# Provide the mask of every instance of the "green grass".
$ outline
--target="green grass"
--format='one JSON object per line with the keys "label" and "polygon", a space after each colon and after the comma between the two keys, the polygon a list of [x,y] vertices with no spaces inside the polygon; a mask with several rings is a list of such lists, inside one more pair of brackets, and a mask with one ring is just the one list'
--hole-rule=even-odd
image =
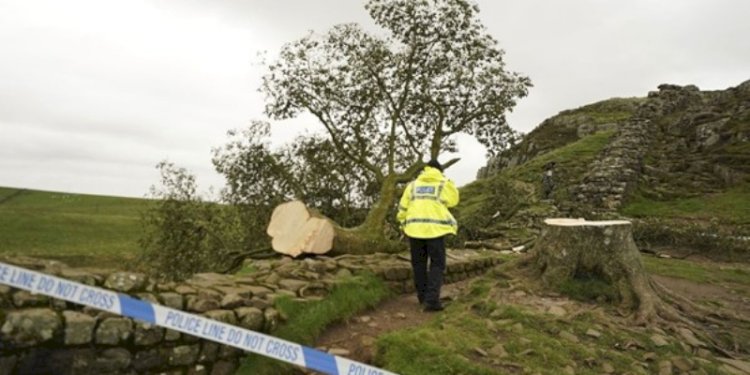
{"label": "green grass", "polygon": [[[561,374],[566,366],[574,367],[576,374],[601,374],[603,362],[609,363],[617,373],[635,373],[634,368],[646,352],[655,352],[656,360],[650,363],[646,373],[658,373],[658,362],[675,356],[694,357],[674,341],[665,347],[657,347],[648,339],[652,333],[621,329],[616,326],[601,326],[597,313],[587,312],[565,319],[556,319],[550,315],[533,311],[521,306],[509,304],[499,305],[492,294],[502,285],[489,278],[477,280],[469,292],[432,320],[418,327],[389,333],[380,337],[377,342],[378,349],[377,364],[395,372],[406,375],[495,374],[523,373],[528,374]],[[707,374],[718,374],[717,366],[712,363],[697,363]],[[501,343],[507,355],[503,357],[492,353],[492,347]],[[585,335],[590,328],[602,334],[598,339]],[[563,336],[563,331],[578,337],[578,342],[570,341]],[[640,346],[621,350],[627,342],[638,342]],[[489,352],[485,358],[476,348]]]}
{"label": "green grass", "polygon": [[541,155],[521,165],[515,167],[509,168],[504,172],[508,177],[541,186],[541,176],[544,164],[553,161],[557,162],[556,169],[556,173],[566,175],[570,171],[580,172],[568,177],[579,180],[596,157],[610,141],[615,131],[601,131],[583,138],[575,142]]}
{"label": "green grass", "polygon": [[750,224],[750,185],[745,184],[720,193],[708,194],[702,196],[664,201],[653,200],[639,195],[633,198],[621,211],[625,215],[633,217],[689,218],[696,219],[708,219],[717,218],[724,222],[734,224]]}
{"label": "green grass", "polygon": [[[373,275],[367,274],[361,274],[344,280],[336,286],[328,297],[319,301],[304,303],[294,301],[289,298],[281,298],[277,300],[275,306],[283,315],[287,317],[287,321],[271,334],[284,339],[307,346],[313,346],[316,339],[330,324],[348,319],[364,309],[372,307],[390,295],[391,291],[384,282]],[[259,355],[254,354],[247,357],[236,374],[271,375],[292,373],[294,366]]]}
{"label": "green grass", "polygon": [[152,201],[145,199],[127,198],[51,192],[8,188],[0,188],[0,254],[38,256],[65,261],[72,265],[89,266],[121,266],[124,260],[133,259],[139,250],[138,241],[141,232],[140,221],[140,213],[151,207]]}
{"label": "green grass", "polygon": [[737,267],[712,265],[713,267],[699,263],[685,260],[673,259],[666,259],[651,257],[642,257],[644,264],[648,272],[654,274],[684,279],[698,283],[713,283],[728,282],[742,284],[750,287],[750,269]]}

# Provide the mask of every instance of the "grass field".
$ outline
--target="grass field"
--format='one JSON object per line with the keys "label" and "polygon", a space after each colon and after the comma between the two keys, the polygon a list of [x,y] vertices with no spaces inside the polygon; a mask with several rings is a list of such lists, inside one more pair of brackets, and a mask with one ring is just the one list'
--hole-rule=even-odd
{"label": "grass field", "polygon": [[51,259],[59,259],[71,265],[84,266],[122,267],[125,261],[134,258],[139,249],[137,241],[140,235],[140,215],[153,203],[146,199],[128,198],[62,193],[0,187],[0,255],[18,255],[41,256]]}

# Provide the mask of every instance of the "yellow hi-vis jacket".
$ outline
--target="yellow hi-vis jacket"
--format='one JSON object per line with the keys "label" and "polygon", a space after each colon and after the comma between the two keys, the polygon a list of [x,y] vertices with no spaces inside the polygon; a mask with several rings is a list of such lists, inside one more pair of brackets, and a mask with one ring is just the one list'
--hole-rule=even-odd
{"label": "yellow hi-vis jacket", "polygon": [[397,219],[406,235],[412,238],[428,239],[440,237],[449,234],[457,234],[457,222],[448,209],[458,204],[459,200],[459,193],[453,182],[445,178],[438,169],[426,166],[419,176],[406,187],[400,200],[399,209]]}

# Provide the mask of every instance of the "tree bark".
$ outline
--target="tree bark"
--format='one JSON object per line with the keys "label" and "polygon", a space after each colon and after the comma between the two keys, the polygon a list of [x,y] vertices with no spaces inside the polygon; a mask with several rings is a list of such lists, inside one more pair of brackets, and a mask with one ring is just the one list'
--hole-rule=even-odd
{"label": "tree bark", "polygon": [[687,328],[716,351],[726,355],[735,349],[727,346],[725,338],[732,337],[739,321],[745,326],[749,319],[739,316],[732,311],[717,307],[707,307],[696,303],[670,290],[649,277],[641,261],[640,254],[632,237],[630,222],[622,220],[604,221],[588,221],[581,219],[546,219],[541,236],[536,242],[529,262],[541,273],[541,279],[544,285],[551,287],[578,276],[596,277],[612,285],[619,295],[623,306],[634,312],[635,323],[641,325],[661,322],[661,327],[675,330]]}
{"label": "tree bark", "polygon": [[649,286],[647,275],[641,261],[639,253],[632,236],[630,222],[622,220],[612,221],[591,221],[572,219],[546,219],[542,234],[535,247],[536,264],[542,272],[542,280],[546,286],[558,285],[566,280],[581,276],[600,278],[615,287],[623,304],[630,308],[643,308],[648,309],[653,299],[653,292]]}

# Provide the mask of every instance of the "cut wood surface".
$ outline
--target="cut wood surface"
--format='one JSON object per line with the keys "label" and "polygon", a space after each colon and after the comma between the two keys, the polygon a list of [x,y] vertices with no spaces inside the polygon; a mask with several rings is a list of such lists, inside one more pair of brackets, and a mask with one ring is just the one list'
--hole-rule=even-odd
{"label": "cut wood surface", "polygon": [[274,251],[295,257],[304,253],[323,254],[331,250],[335,235],[334,224],[328,219],[316,214],[307,208],[303,202],[296,200],[278,205],[274,210],[267,229],[267,234],[272,237],[272,247]]}

